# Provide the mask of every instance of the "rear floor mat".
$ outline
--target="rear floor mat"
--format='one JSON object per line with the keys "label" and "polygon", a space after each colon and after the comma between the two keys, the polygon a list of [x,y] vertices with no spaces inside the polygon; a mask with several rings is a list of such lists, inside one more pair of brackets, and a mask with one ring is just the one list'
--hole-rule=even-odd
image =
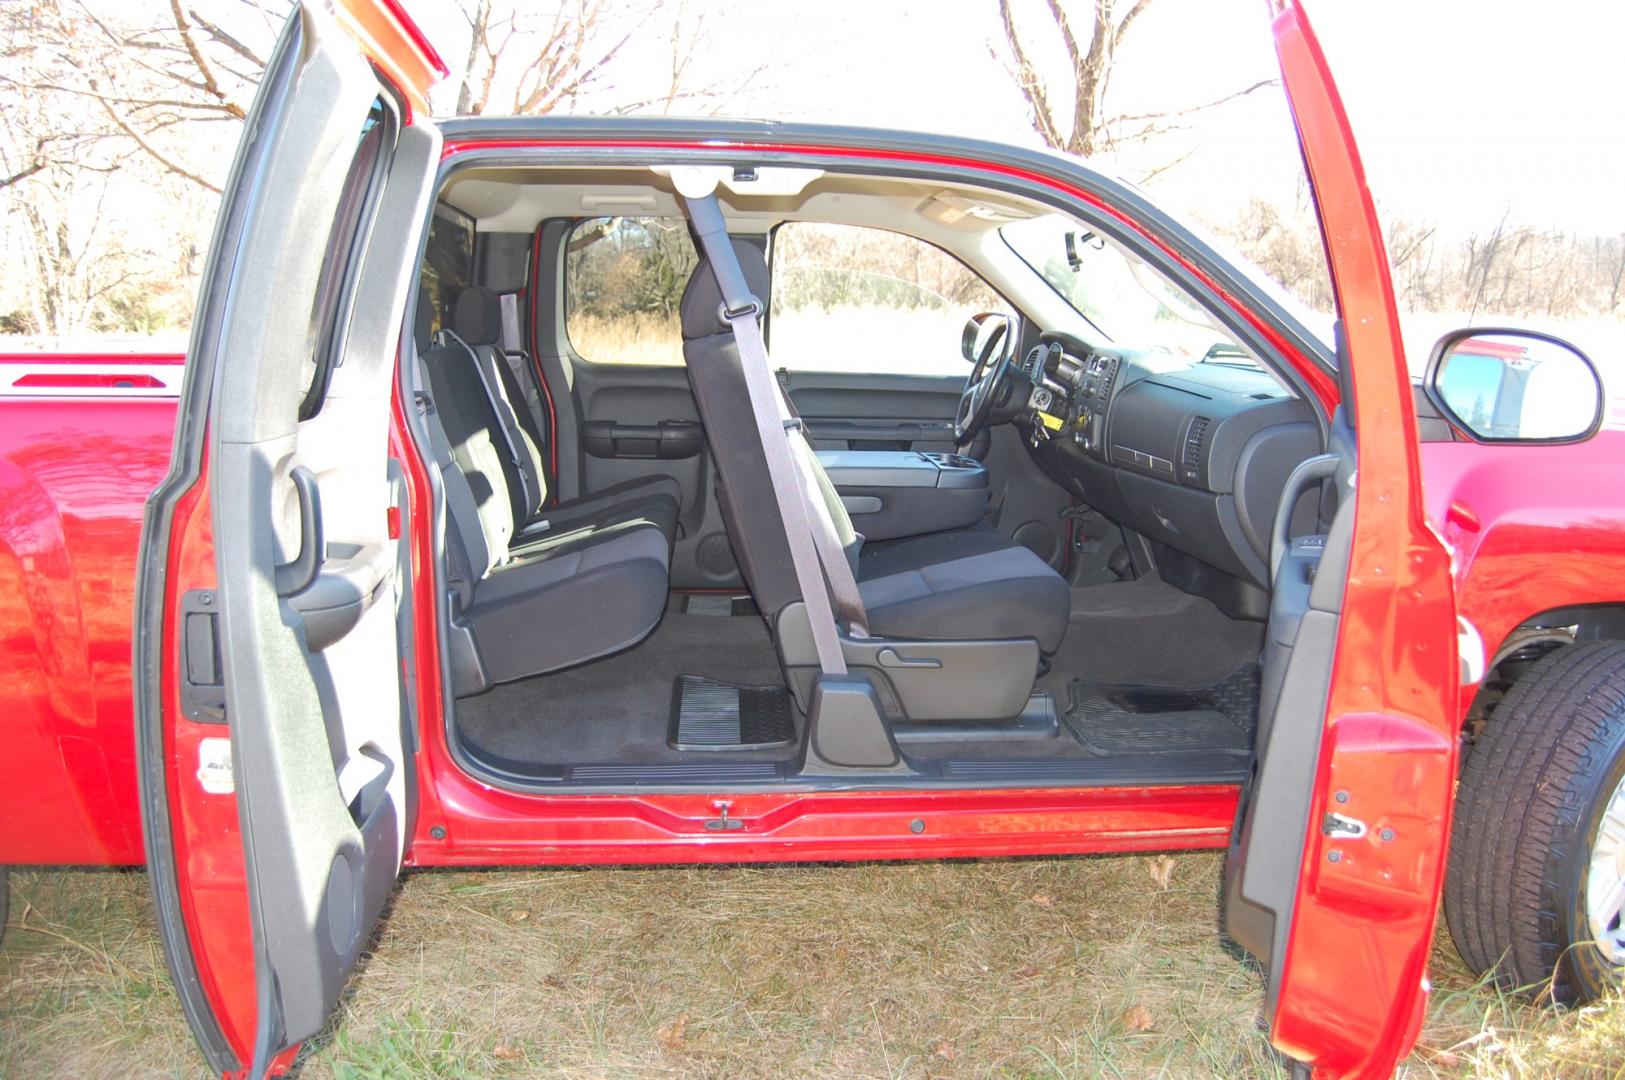
{"label": "rear floor mat", "polygon": [[1075,678],[1069,685],[1070,706],[1064,719],[1069,730],[1090,753],[1099,756],[1194,751],[1245,756],[1250,751],[1256,720],[1259,692],[1258,666],[1249,663],[1209,687],[1189,688],[1142,685],[1106,685]]}
{"label": "rear floor mat", "polygon": [[681,675],[676,680],[673,695],[673,713],[668,740],[672,749],[684,751],[730,751],[764,749],[787,746],[795,741],[795,723],[789,690],[782,686],[738,686],[694,675]]}

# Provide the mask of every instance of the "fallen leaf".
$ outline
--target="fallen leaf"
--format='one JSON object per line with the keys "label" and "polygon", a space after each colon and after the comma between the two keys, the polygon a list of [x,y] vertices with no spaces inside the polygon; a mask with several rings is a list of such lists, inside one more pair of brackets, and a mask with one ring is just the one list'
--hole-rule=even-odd
{"label": "fallen leaf", "polygon": [[561,976],[554,974],[550,974],[543,978],[544,985],[552,989],[563,989],[566,985],[565,981]]}
{"label": "fallen leaf", "polygon": [[674,1052],[683,1049],[685,1045],[686,1027],[689,1020],[688,1014],[683,1014],[671,1024],[661,1027],[657,1032],[657,1037],[662,1046],[668,1051]]}
{"label": "fallen leaf", "polygon": [[947,1061],[951,1062],[957,1059],[958,1055],[957,1049],[951,1041],[943,1040],[935,1046],[934,1051],[937,1056]]}
{"label": "fallen leaf", "polygon": [[1036,966],[1027,966],[1015,972],[1015,978],[1023,980],[1029,980],[1038,977],[1042,972],[1040,968]]}
{"label": "fallen leaf", "polygon": [[527,920],[530,916],[529,910],[519,910],[512,913],[510,917],[513,922],[521,922]]}
{"label": "fallen leaf", "polygon": [[1035,894],[1029,900],[1034,904],[1045,909],[1053,907],[1053,899],[1049,896],[1045,894]]}
{"label": "fallen leaf", "polygon": [[1172,856],[1163,855],[1152,858],[1149,865],[1149,871],[1152,878],[1163,891],[1169,888],[1176,862]]}
{"label": "fallen leaf", "polygon": [[494,1056],[499,1059],[507,1061],[512,1061],[521,1059],[523,1055],[519,1049],[505,1044],[498,1044],[493,1051]]}
{"label": "fallen leaf", "polygon": [[1142,1003],[1129,1007],[1122,1015],[1121,1020],[1126,1029],[1143,1032],[1151,1029],[1154,1025],[1154,1019],[1148,1007]]}

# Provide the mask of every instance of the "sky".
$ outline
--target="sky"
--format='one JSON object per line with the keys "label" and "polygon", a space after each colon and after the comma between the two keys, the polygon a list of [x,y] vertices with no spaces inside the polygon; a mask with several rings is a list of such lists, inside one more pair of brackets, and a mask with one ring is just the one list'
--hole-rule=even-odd
{"label": "sky", "polygon": [[[1625,232],[1625,71],[1618,52],[1625,35],[1625,4],[1545,0],[1305,0],[1345,102],[1383,215],[1429,221],[1447,235],[1491,230],[1501,218],[1534,227],[1606,234]],[[726,17],[716,19],[694,68],[699,83],[769,60],[772,67],[749,88],[725,103],[723,114],[903,127],[1019,142],[1035,141],[1020,94],[988,50],[1000,35],[994,0],[829,0],[736,4],[721,0]],[[1277,74],[1265,0],[1158,0],[1139,21],[1120,55],[1112,91],[1121,112],[1154,112],[1198,104]],[[1200,116],[1194,131],[1169,138],[1120,168],[1128,175],[1190,154],[1150,186],[1170,207],[1222,221],[1252,193],[1277,201],[1292,198],[1302,173],[1282,92],[1270,87]],[[455,68],[466,54],[467,25],[448,0],[408,0],[410,9]],[[615,93],[637,95],[640,72],[657,81],[665,70],[670,44],[653,34],[618,57]],[[1043,42],[1044,14],[1038,0],[1022,0],[1016,11],[1034,41]],[[1051,41],[1051,67],[1062,54]]]}

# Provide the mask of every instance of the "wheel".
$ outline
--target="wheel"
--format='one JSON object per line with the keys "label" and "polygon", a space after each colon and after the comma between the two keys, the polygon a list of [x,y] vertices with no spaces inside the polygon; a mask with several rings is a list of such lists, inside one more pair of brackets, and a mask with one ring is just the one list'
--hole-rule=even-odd
{"label": "wheel", "polygon": [[1444,897],[1446,922],[1461,957],[1477,973],[1491,972],[1503,986],[1549,992],[1556,1003],[1577,1004],[1596,998],[1625,973],[1625,931],[1620,922],[1625,899],[1625,642],[1598,642],[1563,647],[1538,661],[1505,694],[1467,758],[1458,791]]}

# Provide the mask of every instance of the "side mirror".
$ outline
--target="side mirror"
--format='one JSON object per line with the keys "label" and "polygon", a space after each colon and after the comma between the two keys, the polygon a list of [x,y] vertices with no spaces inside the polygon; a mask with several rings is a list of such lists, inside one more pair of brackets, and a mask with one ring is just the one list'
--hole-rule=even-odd
{"label": "side mirror", "polygon": [[1605,402],[1601,380],[1592,362],[1575,347],[1553,336],[1530,331],[1499,329],[1463,329],[1445,335],[1433,348],[1425,382],[1430,399],[1456,427],[1480,442],[1557,443],[1579,441],[1590,437],[1600,426]]}
{"label": "side mirror", "polygon": [[1011,316],[997,312],[983,312],[972,316],[967,322],[962,333],[962,351],[965,359],[973,365],[982,365],[1002,348],[1007,348],[1013,332]]}

